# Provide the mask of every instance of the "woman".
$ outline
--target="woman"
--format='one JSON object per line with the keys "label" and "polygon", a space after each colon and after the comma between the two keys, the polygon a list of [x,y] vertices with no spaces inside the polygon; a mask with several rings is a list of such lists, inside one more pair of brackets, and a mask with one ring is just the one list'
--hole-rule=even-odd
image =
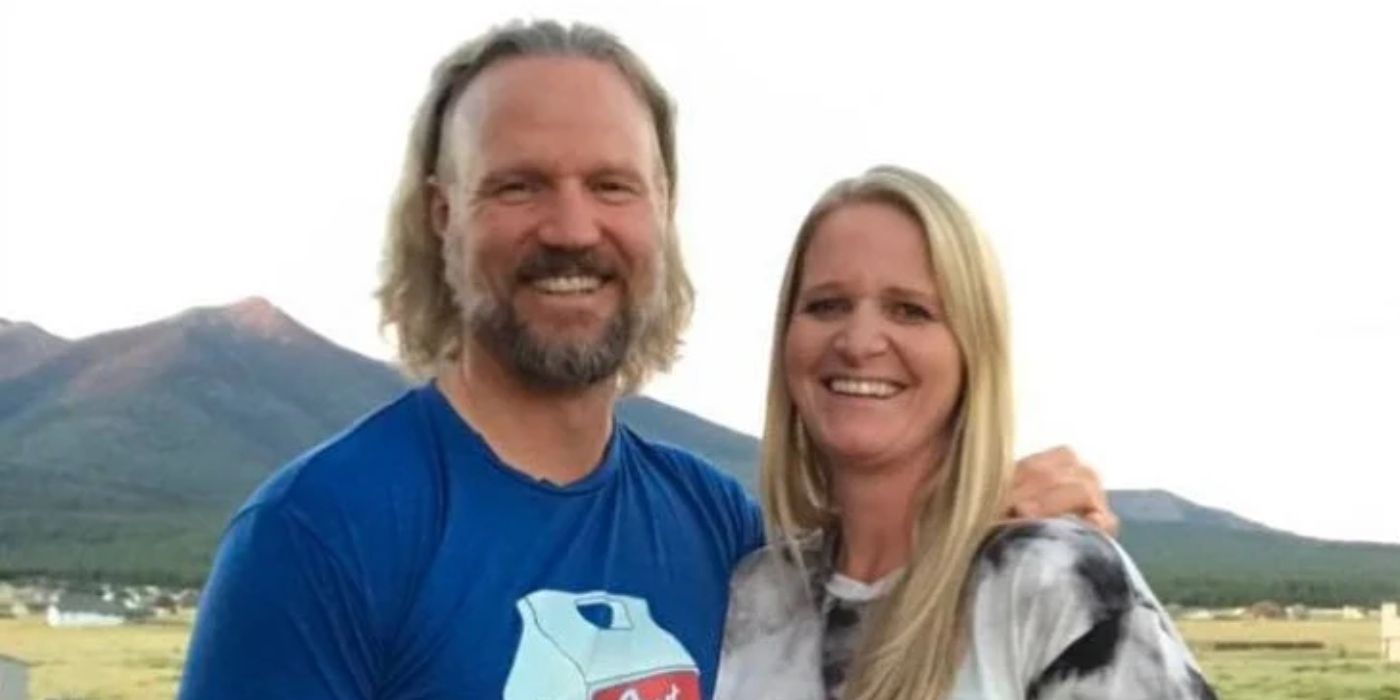
{"label": "woman", "polygon": [[736,570],[716,696],[720,700],[741,698],[899,700],[997,698],[1080,699],[1214,698],[1181,639],[1125,553],[1097,531],[1070,520],[1004,522],[1000,517],[1012,467],[1012,406],[1005,298],[992,251],[959,205],[933,182],[907,169],[880,167],[836,185],[819,200],[802,225],[789,260],[777,316],[764,441],[763,499],[772,545],[749,556]]}

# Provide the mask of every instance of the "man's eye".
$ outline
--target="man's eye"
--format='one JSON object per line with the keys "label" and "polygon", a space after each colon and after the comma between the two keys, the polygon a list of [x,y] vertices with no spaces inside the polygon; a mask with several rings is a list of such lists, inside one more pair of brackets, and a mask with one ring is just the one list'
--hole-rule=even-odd
{"label": "man's eye", "polygon": [[518,201],[526,199],[537,189],[525,180],[513,180],[499,183],[492,190],[492,195],[496,197],[510,201]]}
{"label": "man's eye", "polygon": [[594,183],[593,188],[599,197],[607,201],[619,202],[628,200],[638,194],[638,188],[631,183],[625,181],[612,179],[606,179]]}

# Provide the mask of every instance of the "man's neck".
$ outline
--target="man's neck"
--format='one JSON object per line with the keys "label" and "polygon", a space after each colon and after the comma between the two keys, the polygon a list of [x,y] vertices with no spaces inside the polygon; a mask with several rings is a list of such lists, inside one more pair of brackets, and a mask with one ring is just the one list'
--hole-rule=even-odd
{"label": "man's neck", "polygon": [[514,372],[497,361],[486,351],[467,353],[459,363],[445,366],[436,379],[439,387],[457,412],[482,437],[501,460],[511,467],[534,478],[564,485],[578,481],[590,474],[601,464],[612,430],[613,404],[617,396],[614,383],[606,381],[578,390],[566,392],[548,392],[528,387]]}

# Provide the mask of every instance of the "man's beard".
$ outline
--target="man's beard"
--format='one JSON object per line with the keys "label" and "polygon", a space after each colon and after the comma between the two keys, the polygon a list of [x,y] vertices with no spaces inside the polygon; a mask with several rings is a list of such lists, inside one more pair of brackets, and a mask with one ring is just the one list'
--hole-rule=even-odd
{"label": "man's beard", "polygon": [[[638,334],[648,316],[629,286],[620,307],[607,321],[596,339],[569,340],[540,337],[509,301],[509,290],[504,300],[487,285],[467,253],[463,234],[447,235],[444,247],[447,281],[453,292],[466,332],[487,350],[516,371],[523,381],[538,388],[553,391],[579,390],[616,376],[635,348]],[[520,263],[509,279],[510,285],[525,284],[542,277],[582,275],[616,279],[616,272],[603,264],[594,252],[541,247]]]}

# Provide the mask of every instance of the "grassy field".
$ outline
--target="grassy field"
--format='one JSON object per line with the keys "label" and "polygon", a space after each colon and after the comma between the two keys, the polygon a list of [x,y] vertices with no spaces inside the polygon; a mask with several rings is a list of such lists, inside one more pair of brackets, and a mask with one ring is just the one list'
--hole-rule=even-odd
{"label": "grassy field", "polygon": [[[1372,621],[1183,621],[1179,624],[1223,700],[1400,700],[1400,665],[1384,666],[1378,659],[1378,622]],[[18,619],[0,619],[0,653],[32,662],[30,698],[40,700],[58,697],[91,700],[164,700],[174,696],[191,622],[188,617],[126,627],[97,629],[53,629],[39,616]],[[1305,651],[1214,651],[1216,642],[1247,642],[1322,642],[1324,649]]]}
{"label": "grassy field", "polygon": [[25,660],[31,664],[29,697],[33,700],[53,698],[92,700],[167,700],[173,697],[178,683],[191,625],[189,616],[123,627],[70,629],[49,627],[42,615],[15,619],[0,619],[0,653]]}
{"label": "grassy field", "polygon": [[[1400,665],[1383,665],[1379,659],[1379,624],[1377,620],[1354,621],[1179,621],[1178,626],[1193,648],[1206,673],[1223,700],[1400,700]],[[1323,642],[1324,649],[1301,651],[1218,651],[1211,648],[1218,642]]]}

